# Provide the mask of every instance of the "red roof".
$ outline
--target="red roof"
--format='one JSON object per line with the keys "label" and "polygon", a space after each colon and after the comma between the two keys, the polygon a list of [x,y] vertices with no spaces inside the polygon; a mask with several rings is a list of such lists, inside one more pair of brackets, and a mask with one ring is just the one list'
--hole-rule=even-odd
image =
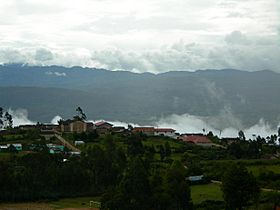
{"label": "red roof", "polygon": [[113,125],[107,122],[103,121],[100,122],[98,122],[94,124],[98,127],[99,126],[106,125],[113,126]]}
{"label": "red roof", "polygon": [[179,138],[185,142],[188,142],[196,144],[208,144],[213,143],[208,139],[209,138],[205,136],[191,135],[185,135],[187,136],[182,136]]}
{"label": "red roof", "polygon": [[170,128],[155,128],[154,131],[157,132],[175,132],[175,130]]}

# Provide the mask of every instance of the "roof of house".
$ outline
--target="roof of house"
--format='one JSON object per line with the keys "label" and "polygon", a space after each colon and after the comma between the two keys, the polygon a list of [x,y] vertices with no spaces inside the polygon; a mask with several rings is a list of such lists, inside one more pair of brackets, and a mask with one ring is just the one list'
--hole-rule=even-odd
{"label": "roof of house", "polygon": [[185,135],[187,136],[182,136],[179,138],[185,142],[191,142],[197,144],[208,144],[212,143],[208,138],[207,136],[195,135]]}
{"label": "roof of house", "polygon": [[154,132],[154,127],[137,127],[133,128],[133,131],[138,132]]}
{"label": "roof of house", "polygon": [[171,128],[155,128],[154,131],[157,132],[174,132],[177,131]]}
{"label": "roof of house", "polygon": [[112,124],[104,121],[101,121],[94,124],[98,127],[104,125],[114,126]]}
{"label": "roof of house", "polygon": [[192,182],[198,181],[201,181],[202,180],[204,176],[202,175],[198,175],[200,176],[190,176],[189,175],[188,180]]}
{"label": "roof of house", "polygon": [[74,122],[81,121],[79,122],[83,122],[85,121],[81,118],[77,116],[74,116],[73,119],[63,120],[58,121],[59,124],[67,125]]}

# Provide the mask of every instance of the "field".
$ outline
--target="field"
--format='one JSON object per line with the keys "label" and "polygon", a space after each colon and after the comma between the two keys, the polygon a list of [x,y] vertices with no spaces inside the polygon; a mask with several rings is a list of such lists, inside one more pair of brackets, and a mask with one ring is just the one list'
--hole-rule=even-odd
{"label": "field", "polygon": [[210,183],[212,184],[200,185],[195,185],[191,186],[191,196],[194,204],[198,204],[204,201],[209,200],[219,201],[223,201],[222,192],[219,184],[218,184]]}
{"label": "field", "polygon": [[258,176],[260,173],[265,172],[269,172],[269,171],[273,172],[277,174],[280,174],[280,165],[256,165],[254,166],[249,166],[247,167],[249,171],[250,171],[256,176]]}
{"label": "field", "polygon": [[64,210],[89,210],[87,209],[93,210],[97,210],[97,208],[90,208],[90,201],[98,201],[99,198],[95,197],[83,197],[79,198],[73,198],[63,199],[56,201],[41,203],[28,203],[8,204],[0,204],[0,210],[53,210],[57,209]]}
{"label": "field", "polygon": [[57,201],[50,202],[50,204],[49,204],[52,208],[57,209],[74,208],[86,208],[90,207],[90,201],[97,201],[100,199],[97,197],[80,197],[76,198],[71,198],[61,199]]}

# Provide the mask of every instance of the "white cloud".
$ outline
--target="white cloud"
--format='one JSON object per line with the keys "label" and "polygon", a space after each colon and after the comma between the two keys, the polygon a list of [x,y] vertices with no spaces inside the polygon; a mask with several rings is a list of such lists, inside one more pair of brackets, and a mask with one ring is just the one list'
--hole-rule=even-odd
{"label": "white cloud", "polygon": [[[217,124],[212,121],[215,117],[208,118],[190,115],[188,113],[183,115],[173,115],[163,118],[156,122],[156,126],[161,127],[170,127],[176,129],[177,132],[184,133],[203,133],[203,129],[205,129],[207,134],[210,130],[216,135],[222,137],[238,137],[239,130],[243,130],[247,139],[254,139],[253,135],[259,135],[262,137],[266,137],[277,133],[277,128],[273,128],[261,118],[257,124],[247,128],[240,128],[232,126],[221,128],[222,124]],[[221,116],[217,116],[215,120],[220,123],[224,121]]]}
{"label": "white cloud", "polygon": [[32,124],[36,124],[36,123],[28,119],[28,111],[24,109],[18,109],[14,110],[10,109],[7,111],[12,115],[13,121],[13,126],[25,125],[27,124],[31,125]]}
{"label": "white cloud", "polygon": [[[178,115],[174,114],[160,119],[156,121],[150,125],[140,125],[142,126],[146,126],[169,127],[175,129],[180,133],[202,133],[204,128],[207,132],[212,131],[216,135],[223,137],[238,137],[238,130],[243,130],[247,138],[253,138],[253,135],[259,135],[263,137],[269,136],[277,133],[277,128],[273,128],[266,122],[261,118],[257,124],[247,128],[244,128],[240,120],[235,117],[231,112],[230,108],[224,108],[218,116],[210,117],[206,117],[196,116],[188,114]],[[13,116],[13,122],[14,126],[24,125],[29,124],[37,124],[28,118],[28,111],[24,109],[15,109],[17,110],[8,109],[9,113]],[[138,124],[136,124],[118,121],[108,121],[115,126],[122,126],[127,127],[128,123],[134,127],[141,126]],[[58,120],[63,119],[59,116],[55,116],[51,121],[52,124],[58,124]],[[93,122],[98,122],[104,120],[90,121]]]}
{"label": "white cloud", "polygon": [[279,4],[274,0],[249,0],[245,1],[235,0],[211,0],[207,1],[201,0],[192,1],[188,0],[144,0],[140,1],[132,0],[82,0],[78,1],[72,0],[13,0],[0,3],[0,13],[0,63],[22,62],[34,65],[58,65],[71,66],[76,65],[114,69],[122,69],[141,72],[149,70],[155,72],[180,69],[235,68],[256,70],[267,69],[278,71],[280,62],[276,55],[280,51],[279,38]]}
{"label": "white cloud", "polygon": [[51,120],[51,124],[53,124],[58,125],[58,121],[62,119],[62,117],[57,115],[58,116],[56,116]]}
{"label": "white cloud", "polygon": [[60,73],[62,72],[53,72],[49,71],[44,74],[46,74],[52,76],[52,75],[60,77],[65,77],[67,74],[64,72]]}

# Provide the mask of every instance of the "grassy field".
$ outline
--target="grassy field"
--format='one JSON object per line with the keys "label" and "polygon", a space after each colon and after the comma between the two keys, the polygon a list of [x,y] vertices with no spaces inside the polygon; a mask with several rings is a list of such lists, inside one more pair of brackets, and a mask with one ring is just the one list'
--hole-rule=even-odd
{"label": "grassy field", "polygon": [[222,192],[220,186],[221,185],[210,183],[212,184],[200,185],[195,185],[191,186],[191,196],[194,204],[198,204],[204,201],[208,200],[223,201]]}
{"label": "grassy field", "polygon": [[257,176],[262,172],[266,172],[271,171],[277,174],[280,174],[280,165],[257,165],[255,166],[249,166],[247,167],[249,171],[250,171],[256,176]]}
{"label": "grassy field", "polygon": [[15,204],[0,204],[0,210],[55,210],[48,205],[49,204],[44,203],[19,203]]}
{"label": "grassy field", "polygon": [[99,201],[100,198],[98,197],[79,197],[77,198],[73,198],[61,199],[57,201],[52,201],[54,202],[49,203],[50,207],[54,208],[55,209],[74,208],[86,208],[90,207],[90,201]]}

